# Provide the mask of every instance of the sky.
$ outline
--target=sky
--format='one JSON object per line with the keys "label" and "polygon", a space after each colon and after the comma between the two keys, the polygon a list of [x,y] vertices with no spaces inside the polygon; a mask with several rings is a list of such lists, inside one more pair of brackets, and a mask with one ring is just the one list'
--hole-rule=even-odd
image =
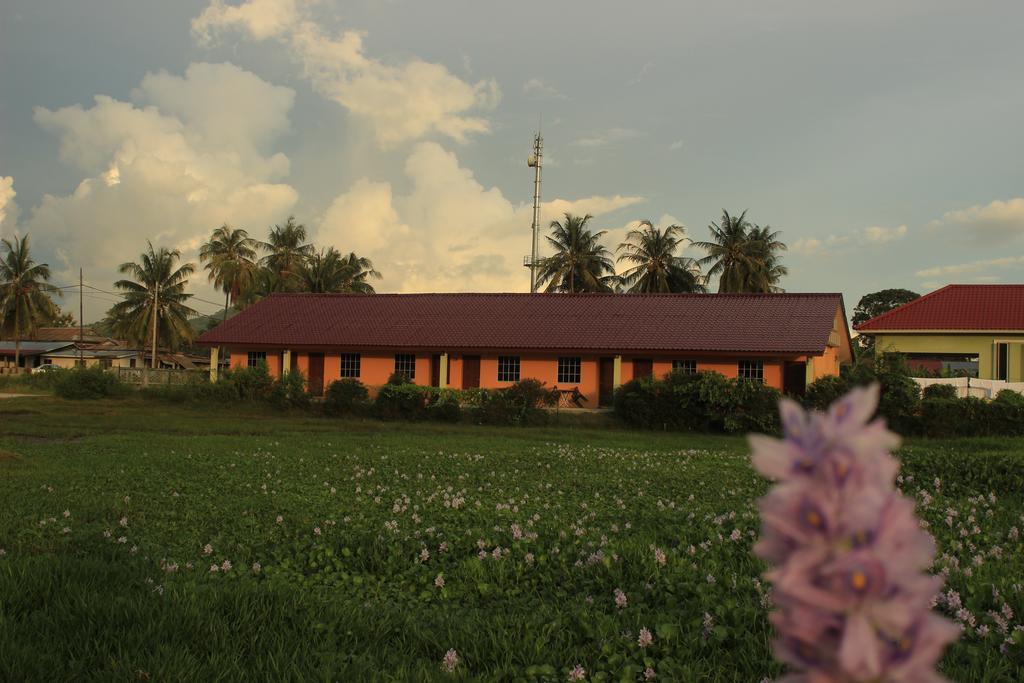
{"label": "sky", "polygon": [[[0,235],[29,234],[37,260],[49,263],[55,285],[75,284],[81,267],[88,284],[111,291],[119,263],[137,259],[147,242],[179,249],[189,262],[212,229],[226,222],[258,238],[293,213],[317,244],[369,256],[383,275],[378,292],[527,291],[533,175],[525,162],[539,124],[545,139],[543,225],[568,213],[590,213],[612,249],[639,220],[682,225],[693,240],[704,240],[723,208],[782,232],[790,274],[781,284],[788,292],[842,291],[849,313],[863,294],[892,286],[926,292],[948,283],[1024,282],[1024,40],[1024,2],[919,0],[847,3],[814,1],[622,2],[591,0],[492,2],[465,0],[0,0]],[[200,271],[191,282],[199,312],[212,313],[221,299]],[[114,297],[94,292],[85,298],[86,320],[100,319]],[[77,312],[78,294],[68,290],[60,304]]]}

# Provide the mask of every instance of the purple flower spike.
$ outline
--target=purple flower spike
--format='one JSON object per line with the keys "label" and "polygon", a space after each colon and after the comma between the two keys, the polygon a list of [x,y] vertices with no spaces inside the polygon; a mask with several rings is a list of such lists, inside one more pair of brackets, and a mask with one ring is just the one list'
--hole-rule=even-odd
{"label": "purple flower spike", "polygon": [[913,502],[894,488],[898,464],[890,452],[900,441],[880,420],[870,421],[878,405],[879,389],[876,385],[854,390],[831,406],[827,413],[807,413],[794,401],[782,400],[780,407],[785,438],[781,440],[751,434],[752,464],[763,475],[778,482],[760,502],[762,534],[753,551],[772,565],[765,576],[774,584],[772,622],[777,633],[775,655],[793,670],[783,680],[793,683],[853,683],[862,681],[941,682],[934,668],[945,647],[960,635],[957,625],[930,612],[931,601],[942,586],[942,578],[925,573],[934,560],[935,542],[915,517]]}

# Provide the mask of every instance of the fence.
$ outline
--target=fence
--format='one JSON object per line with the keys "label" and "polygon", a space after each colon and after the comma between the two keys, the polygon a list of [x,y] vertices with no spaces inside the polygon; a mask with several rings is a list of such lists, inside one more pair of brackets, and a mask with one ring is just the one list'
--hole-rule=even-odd
{"label": "fence", "polygon": [[152,385],[182,385],[207,378],[208,372],[204,370],[194,370],[142,368],[116,368],[120,380],[129,384]]}
{"label": "fence", "polygon": [[957,390],[957,396],[961,398],[969,396],[986,399],[993,399],[1001,390],[1009,390],[1024,394],[1024,382],[1010,382],[998,380],[982,379],[966,377],[959,377],[955,378],[913,378],[921,389],[934,384],[943,384],[955,386]]}

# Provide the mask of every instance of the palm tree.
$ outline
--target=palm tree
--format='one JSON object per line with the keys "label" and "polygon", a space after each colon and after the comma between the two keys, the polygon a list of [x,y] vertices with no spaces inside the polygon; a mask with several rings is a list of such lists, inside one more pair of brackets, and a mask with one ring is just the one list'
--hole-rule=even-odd
{"label": "palm tree", "polygon": [[273,293],[289,291],[293,291],[297,288],[294,279],[284,280],[279,273],[265,266],[258,266],[254,273],[251,285],[242,292],[237,302],[239,308],[243,309],[256,303]]}
{"label": "palm tree", "polygon": [[208,280],[225,293],[225,303],[222,321],[226,319],[229,306],[235,303],[243,292],[251,287],[255,274],[258,242],[248,236],[247,231],[241,228],[233,229],[226,224],[214,230],[207,242],[202,245],[199,251],[199,260],[205,264],[204,268],[209,271]]}
{"label": "palm tree", "polygon": [[770,226],[754,226],[749,235],[751,240],[754,244],[754,250],[758,255],[759,266],[752,275],[749,291],[774,292],[781,292],[785,290],[777,286],[779,281],[788,273],[788,268],[782,265],[778,252],[787,250],[787,245],[778,239],[780,232],[771,230]]}
{"label": "palm tree", "polygon": [[564,223],[552,221],[550,225],[552,235],[545,237],[555,250],[555,254],[541,260],[538,276],[538,287],[547,283],[546,292],[565,292],[570,293],[593,292],[612,292],[618,280],[611,257],[611,253],[599,241],[607,231],[591,232],[587,225],[593,216],[588,214],[581,217],[566,213]]}
{"label": "palm tree", "polygon": [[656,229],[649,220],[645,220],[635,229],[628,232],[625,241],[619,245],[617,251],[624,252],[618,257],[617,262],[625,261],[633,266],[619,276],[629,293],[706,292],[699,268],[695,259],[675,255],[677,250],[683,245],[685,229],[678,225],[671,225],[662,230]]}
{"label": "palm tree", "polygon": [[373,269],[373,264],[369,259],[350,253],[344,256],[332,246],[314,254],[306,261],[298,275],[299,287],[301,291],[313,293],[351,293],[372,294],[376,291],[366,280],[371,277],[380,278],[380,273]]}
{"label": "palm tree", "polygon": [[31,334],[39,323],[54,319],[59,315],[59,310],[50,297],[51,293],[61,294],[60,290],[48,282],[51,275],[47,264],[38,264],[31,258],[28,234],[19,240],[16,236],[13,240],[1,239],[0,244],[5,252],[0,264],[0,330],[13,335],[15,342],[15,366],[20,366],[20,341],[24,333]]}
{"label": "palm tree", "polygon": [[307,233],[304,225],[295,223],[294,216],[290,216],[284,225],[276,225],[270,230],[268,241],[259,245],[267,254],[262,260],[262,264],[274,271],[285,281],[291,280],[298,276],[303,264],[314,252],[313,245],[306,243]]}
{"label": "palm tree", "polygon": [[381,273],[374,268],[374,264],[369,258],[357,256],[353,251],[341,258],[345,268],[345,286],[343,291],[355,293],[374,294],[376,289],[367,281],[372,278],[378,280],[382,279]]}
{"label": "palm tree", "polygon": [[152,367],[157,367],[157,340],[162,338],[169,348],[176,349],[193,339],[194,331],[188,320],[198,313],[185,304],[192,295],[184,292],[189,276],[195,271],[192,263],[177,265],[181,252],[161,247],[157,250],[148,242],[148,250],[141,255],[140,262],[127,262],[119,265],[119,272],[130,274],[134,279],[119,280],[113,285],[124,292],[124,300],[114,305],[107,313],[115,333],[134,343],[143,343],[153,334]]}
{"label": "palm tree", "polygon": [[777,252],[785,249],[786,245],[777,239],[779,234],[768,227],[761,228],[746,220],[746,210],[738,216],[732,216],[724,209],[720,224],[713,223],[709,226],[711,241],[692,243],[707,252],[707,256],[697,261],[701,266],[712,265],[706,272],[706,277],[719,276],[719,293],[763,292],[781,291],[777,284],[781,277],[787,273],[787,269],[782,265]]}

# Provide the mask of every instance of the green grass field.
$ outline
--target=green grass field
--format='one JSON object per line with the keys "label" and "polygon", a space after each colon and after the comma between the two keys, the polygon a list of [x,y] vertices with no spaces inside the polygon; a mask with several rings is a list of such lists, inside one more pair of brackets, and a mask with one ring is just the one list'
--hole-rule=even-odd
{"label": "green grass field", "polygon": [[[586,428],[566,420],[558,427],[513,429],[332,420],[304,415],[282,416],[252,406],[183,407],[134,400],[71,403],[43,397],[0,400],[0,680],[565,680],[574,665],[586,668],[588,680],[641,681],[647,668],[666,681],[758,681],[781,673],[770,652],[769,588],[757,580],[763,567],[749,554],[758,526],[755,501],[768,487],[750,468],[743,439]],[[1024,680],[1024,547],[1016,529],[1024,525],[1024,441],[1003,440],[910,443],[901,453],[914,477],[903,483],[939,541],[938,570],[948,571],[947,593],[936,608],[966,624],[964,636],[943,661],[943,672],[959,682]],[[460,662],[452,674],[442,671],[442,657],[455,648]],[[637,641],[641,627],[651,630],[654,642],[642,649]],[[976,460],[996,459],[1000,467],[974,468]]]}

